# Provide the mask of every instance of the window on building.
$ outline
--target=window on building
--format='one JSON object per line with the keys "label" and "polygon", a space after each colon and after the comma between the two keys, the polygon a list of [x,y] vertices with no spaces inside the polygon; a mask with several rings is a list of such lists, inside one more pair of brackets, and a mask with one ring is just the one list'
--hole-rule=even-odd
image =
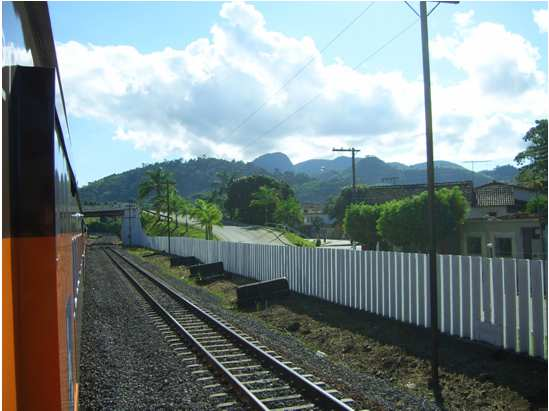
{"label": "window on building", "polygon": [[482,255],[482,252],[481,237],[471,236],[467,238],[467,254],[470,255],[478,255],[478,256]]}
{"label": "window on building", "polygon": [[496,257],[512,257],[512,242],[511,238],[496,238]]}

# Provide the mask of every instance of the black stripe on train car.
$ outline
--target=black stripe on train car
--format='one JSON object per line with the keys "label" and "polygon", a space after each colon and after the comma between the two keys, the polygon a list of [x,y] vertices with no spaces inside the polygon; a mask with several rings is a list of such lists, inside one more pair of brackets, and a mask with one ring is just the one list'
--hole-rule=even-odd
{"label": "black stripe on train car", "polygon": [[55,235],[55,185],[54,144],[55,112],[55,72],[52,68],[14,66],[16,67],[3,67],[3,71],[13,70],[12,88],[8,100],[8,133],[3,135],[3,148],[8,150],[8,161],[2,168],[9,171],[3,182],[3,206],[9,205],[9,218],[3,218],[3,237],[18,237],[49,236]]}

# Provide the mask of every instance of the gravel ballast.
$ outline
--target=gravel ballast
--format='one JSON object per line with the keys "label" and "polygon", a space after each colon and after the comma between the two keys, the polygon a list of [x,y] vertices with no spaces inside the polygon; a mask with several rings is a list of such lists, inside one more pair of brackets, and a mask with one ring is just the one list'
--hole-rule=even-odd
{"label": "gravel ballast", "polygon": [[335,388],[341,391],[345,397],[353,398],[356,402],[351,406],[361,409],[379,410],[384,409],[404,409],[408,410],[427,409],[437,409],[436,405],[429,401],[412,395],[381,379],[362,372],[358,372],[339,364],[335,364],[328,359],[306,347],[302,342],[290,335],[281,333],[268,327],[264,324],[255,320],[245,313],[225,309],[221,306],[218,298],[207,291],[187,284],[164,272],[162,268],[148,262],[144,259],[131,254],[121,251],[131,259],[179,290],[186,296],[193,299],[196,303],[218,315],[248,334],[252,335],[264,344],[309,373],[313,374],[319,380],[326,382],[330,388]]}
{"label": "gravel ballast", "polygon": [[195,382],[196,377],[179,362],[173,349],[167,343],[136,301],[140,296],[113,266],[102,250],[94,247],[89,247],[84,278],[83,307],[81,320],[79,405],[81,409],[88,410],[106,409],[113,410],[162,409],[209,410],[215,406],[208,402],[207,394],[200,384]]}

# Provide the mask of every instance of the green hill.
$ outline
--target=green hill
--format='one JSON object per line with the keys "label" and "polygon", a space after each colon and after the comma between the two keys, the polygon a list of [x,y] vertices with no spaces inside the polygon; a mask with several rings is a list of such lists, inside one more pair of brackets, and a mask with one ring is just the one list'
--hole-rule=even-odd
{"label": "green hill", "polygon": [[[346,160],[343,156],[333,160],[321,160],[326,164],[322,172],[313,174],[305,174],[306,167],[295,167],[289,171],[268,171],[259,167],[256,162],[229,161],[215,158],[198,158],[187,161],[175,160],[152,164],[117,174],[110,175],[80,188],[80,194],[83,202],[123,202],[136,199],[138,185],[147,171],[155,167],[162,167],[174,175],[179,193],[188,198],[195,198],[212,190],[219,172],[225,172],[231,175],[242,176],[255,175],[267,175],[286,182],[292,187],[300,201],[324,203],[330,197],[339,193],[343,187],[351,184],[352,178],[351,167],[341,168],[341,164]],[[357,183],[372,185],[383,185],[391,181],[397,184],[416,184],[425,182],[425,172],[423,165],[408,166],[397,163],[387,163],[376,157],[370,156],[363,158],[357,158]],[[451,162],[439,161],[436,165],[435,175],[438,182],[464,181],[474,179],[475,186],[495,180],[512,182],[518,170],[511,166],[498,167],[494,170],[475,173]],[[316,171],[320,160],[308,160]],[[332,168],[330,161],[336,162]]]}

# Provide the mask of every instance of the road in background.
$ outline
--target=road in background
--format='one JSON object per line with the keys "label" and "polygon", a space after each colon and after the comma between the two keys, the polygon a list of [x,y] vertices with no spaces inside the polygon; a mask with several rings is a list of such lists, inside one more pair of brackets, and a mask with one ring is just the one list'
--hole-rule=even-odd
{"label": "road in background", "polygon": [[217,226],[213,226],[213,233],[219,240],[237,242],[262,244],[291,245],[289,241],[279,232],[273,229],[252,225],[238,225],[228,224],[221,227]]}

